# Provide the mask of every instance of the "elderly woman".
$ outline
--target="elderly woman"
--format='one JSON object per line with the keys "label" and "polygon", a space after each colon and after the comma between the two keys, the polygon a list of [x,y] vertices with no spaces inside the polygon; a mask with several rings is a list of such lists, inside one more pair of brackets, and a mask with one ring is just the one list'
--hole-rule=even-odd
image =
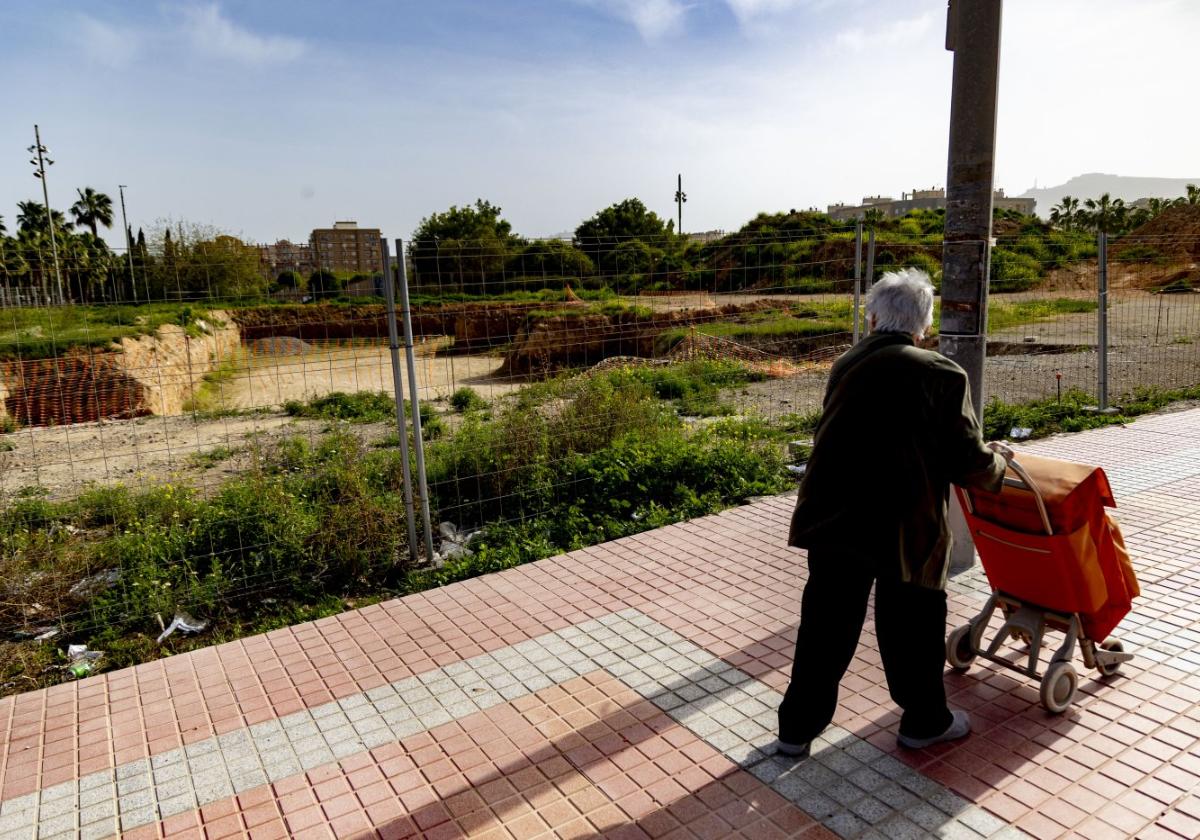
{"label": "elderly woman", "polygon": [[808,550],[808,579],[804,591],[791,682],[779,710],[779,753],[806,756],[810,741],[829,725],[836,709],[839,683],[853,657],[864,622],[871,588],[875,584],[875,631],[891,696],[902,711],[898,743],[913,749],[966,736],[971,728],[966,712],[949,710],[942,681],[946,608],[945,586],[950,545],[947,511],[950,483],[997,491],[1012,452],[998,444],[985,445],[973,410],[966,373],[943,355],[915,346],[932,324],[933,288],[925,273],[910,269],[884,275],[871,291],[866,308],[872,333],[833,365],[808,469],[800,487],[788,544]]}

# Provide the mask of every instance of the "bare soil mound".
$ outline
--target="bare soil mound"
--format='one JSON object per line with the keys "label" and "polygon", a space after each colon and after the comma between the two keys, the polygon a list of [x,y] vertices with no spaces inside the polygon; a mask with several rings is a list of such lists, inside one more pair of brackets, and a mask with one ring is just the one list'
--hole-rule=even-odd
{"label": "bare soil mound", "polygon": [[655,356],[658,337],[666,330],[725,319],[737,315],[776,309],[788,310],[777,302],[757,301],[711,309],[656,311],[646,312],[631,310],[608,315],[594,312],[562,312],[529,318],[514,335],[500,374],[507,375],[546,374],[565,367],[591,366],[610,356]]}
{"label": "bare soil mound", "polygon": [[274,336],[252,340],[248,345],[251,352],[256,355],[281,356],[288,356],[301,355],[312,351],[312,345],[298,338],[287,336]]}
{"label": "bare soil mound", "polygon": [[1200,259],[1200,205],[1179,205],[1168,209],[1120,239],[1111,250],[1114,257],[1120,257],[1133,248],[1151,248],[1168,257]]}

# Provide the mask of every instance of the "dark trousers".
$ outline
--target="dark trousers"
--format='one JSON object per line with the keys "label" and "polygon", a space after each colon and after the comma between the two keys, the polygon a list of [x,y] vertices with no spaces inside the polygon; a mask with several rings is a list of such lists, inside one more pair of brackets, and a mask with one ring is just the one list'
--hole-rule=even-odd
{"label": "dark trousers", "polygon": [[779,711],[780,739],[788,743],[805,743],[821,733],[832,721],[837,705],[839,684],[853,658],[864,623],[871,586],[875,583],[875,630],[891,698],[903,711],[899,731],[916,739],[942,734],[951,723],[943,682],[945,625],[947,612],[945,592],[901,582],[897,575],[877,574],[869,560],[814,550],[809,552],[809,577],[802,596],[801,616],[791,680]]}

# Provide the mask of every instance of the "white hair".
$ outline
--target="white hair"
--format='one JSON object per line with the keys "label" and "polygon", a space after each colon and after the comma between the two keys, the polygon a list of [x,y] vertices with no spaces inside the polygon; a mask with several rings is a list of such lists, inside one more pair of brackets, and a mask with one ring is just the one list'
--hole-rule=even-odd
{"label": "white hair", "polygon": [[923,336],[932,324],[934,290],[928,274],[916,268],[909,268],[886,273],[873,285],[866,303],[866,312],[873,321],[873,330],[879,332],[893,332]]}

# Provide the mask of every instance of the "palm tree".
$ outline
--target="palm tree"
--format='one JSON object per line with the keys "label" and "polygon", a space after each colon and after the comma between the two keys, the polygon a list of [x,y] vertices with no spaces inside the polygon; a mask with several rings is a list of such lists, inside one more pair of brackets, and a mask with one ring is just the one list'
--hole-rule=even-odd
{"label": "palm tree", "polygon": [[[33,200],[17,202],[18,214],[17,219],[19,231],[27,233],[48,233],[45,205]],[[53,215],[53,221],[56,230],[69,230],[72,225],[68,222],[60,211],[54,210]]]}
{"label": "palm tree", "polygon": [[1126,226],[1128,230],[1135,230],[1153,218],[1154,215],[1149,207],[1133,207],[1128,210],[1126,221]]}
{"label": "palm tree", "polygon": [[1115,234],[1123,234],[1132,228],[1130,208],[1123,199],[1117,198],[1112,201],[1112,222],[1109,231]]}
{"label": "palm tree", "polygon": [[1097,199],[1088,198],[1084,203],[1087,210],[1086,217],[1089,225],[1094,231],[1109,233],[1120,233],[1127,219],[1128,213],[1127,207],[1122,199],[1112,199],[1110,193],[1105,192]]}
{"label": "palm tree", "polygon": [[1153,219],[1175,204],[1174,200],[1157,197],[1149,198],[1147,207],[1149,218]]}
{"label": "palm tree", "polygon": [[20,201],[16,204],[18,209],[17,222],[19,230],[23,232],[31,232],[45,227],[45,209],[43,205],[34,201]]}
{"label": "palm tree", "polygon": [[105,194],[96,191],[90,187],[76,190],[79,198],[70,209],[76,224],[87,227],[91,230],[93,237],[98,238],[98,226],[102,224],[106,228],[111,228],[113,221],[113,208],[111,198]]}
{"label": "palm tree", "polygon": [[870,208],[864,212],[863,221],[866,226],[875,226],[881,224],[886,218],[883,212],[876,208]]}
{"label": "palm tree", "polygon": [[1068,195],[1062,197],[1060,204],[1055,206],[1051,209],[1050,218],[1051,223],[1059,226],[1066,230],[1072,230],[1079,218],[1079,200]]}
{"label": "palm tree", "polygon": [[1193,206],[1200,205],[1200,186],[1193,184],[1188,184],[1186,187],[1186,197],[1182,198],[1183,203]]}

